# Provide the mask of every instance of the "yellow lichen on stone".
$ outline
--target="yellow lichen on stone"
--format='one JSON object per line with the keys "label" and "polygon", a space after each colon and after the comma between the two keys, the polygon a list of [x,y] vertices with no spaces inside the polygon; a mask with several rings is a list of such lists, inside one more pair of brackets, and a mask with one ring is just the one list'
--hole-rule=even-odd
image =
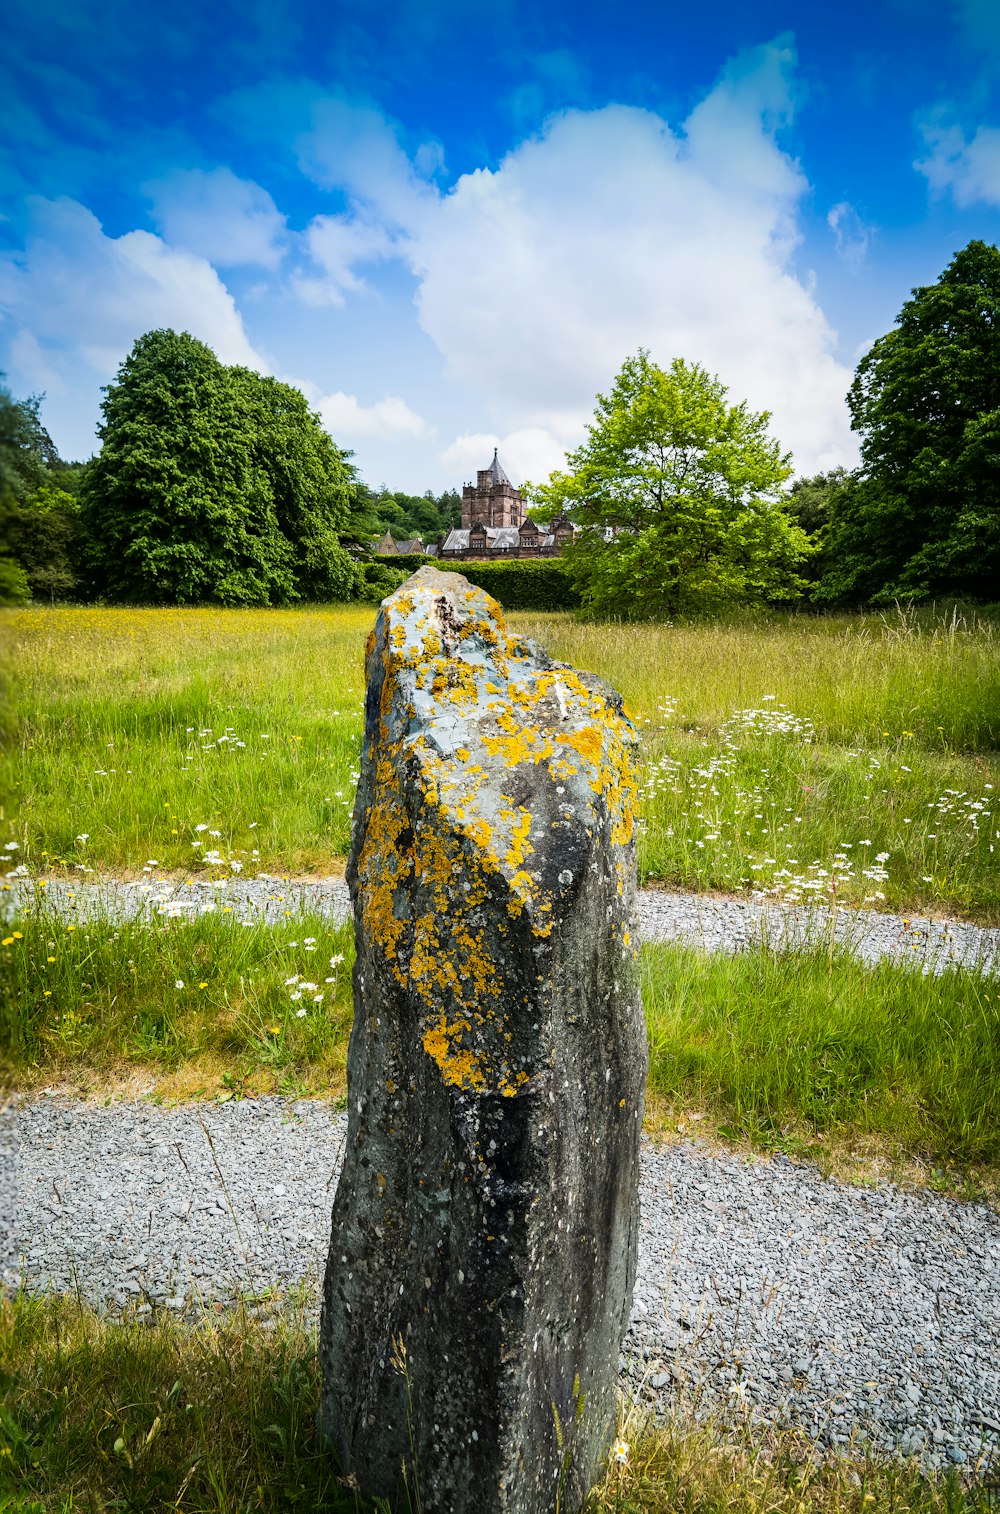
{"label": "yellow lichen on stone", "polygon": [[[502,1007],[510,992],[505,927],[488,927],[479,912],[492,888],[505,887],[511,937],[523,931],[522,916],[536,941],[551,937],[565,891],[529,872],[533,810],[491,787],[483,762],[496,783],[498,762],[511,771],[542,768],[556,786],[573,784],[556,820],[540,808],[538,825],[592,833],[600,814],[584,791],[600,797],[613,842],[630,841],[635,793],[634,732],[599,687],[591,689],[572,669],[524,670],[532,655],[523,642],[507,634],[499,606],[476,590],[435,599],[433,613],[422,614],[423,590],[407,591],[386,601],[383,640],[370,642],[370,676],[380,676],[379,726],[382,742],[358,865],[362,918],[367,937],[383,953],[390,975],[414,994],[420,1007],[422,1045],[450,1087],[513,1096],[529,1077],[508,1064],[510,1039]],[[540,780],[523,774],[507,786],[520,796]],[[619,864],[618,894],[624,890]]]}
{"label": "yellow lichen on stone", "polygon": [[480,1092],[486,1089],[487,1083],[477,1056],[460,1045],[452,1045],[452,1037],[470,1028],[467,1022],[455,1019],[450,1025],[442,1012],[433,1024],[425,1030],[422,1040],[423,1048],[440,1069],[444,1081],[449,1085],[464,1089],[473,1089]]}
{"label": "yellow lichen on stone", "polygon": [[519,814],[513,825],[510,845],[504,859],[506,866],[514,870],[516,875],[526,857],[533,853],[534,849],[528,838],[531,830],[532,818],[530,812],[522,807]]}

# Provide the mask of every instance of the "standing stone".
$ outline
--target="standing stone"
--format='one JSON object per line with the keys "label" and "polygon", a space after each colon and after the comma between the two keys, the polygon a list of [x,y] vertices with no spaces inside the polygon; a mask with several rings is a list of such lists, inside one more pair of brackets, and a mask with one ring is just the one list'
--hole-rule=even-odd
{"label": "standing stone", "polygon": [[366,727],[348,875],[356,920],[355,1018],[348,1058],[349,1119],[346,1156],[335,1200],[321,1327],[322,1429],[363,1492],[405,1509],[416,1488],[426,1514],[531,1514],[578,1507],[598,1474],[614,1433],[619,1349],[630,1311],[638,1232],[638,1158],[647,1058],[634,943],[636,736],[618,695],[594,676],[574,671],[507,631],[499,604],[458,575],[423,567],[382,605],[367,651]]}

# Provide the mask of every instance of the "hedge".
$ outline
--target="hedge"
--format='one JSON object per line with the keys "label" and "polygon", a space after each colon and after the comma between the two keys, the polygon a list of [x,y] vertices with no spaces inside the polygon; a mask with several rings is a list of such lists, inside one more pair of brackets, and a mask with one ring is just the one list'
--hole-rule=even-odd
{"label": "hedge", "polygon": [[421,567],[427,565],[436,565],[436,559],[423,554],[406,554],[388,555],[377,555],[373,561],[386,567],[397,568],[405,570],[407,576]]}
{"label": "hedge", "polygon": [[579,595],[562,562],[550,559],[529,559],[520,561],[496,562],[475,560],[440,562],[435,558],[412,554],[377,559],[385,565],[412,572],[424,565],[433,566],[445,571],[461,573],[472,583],[493,596],[508,610],[532,610],[559,611],[575,609],[580,605]]}

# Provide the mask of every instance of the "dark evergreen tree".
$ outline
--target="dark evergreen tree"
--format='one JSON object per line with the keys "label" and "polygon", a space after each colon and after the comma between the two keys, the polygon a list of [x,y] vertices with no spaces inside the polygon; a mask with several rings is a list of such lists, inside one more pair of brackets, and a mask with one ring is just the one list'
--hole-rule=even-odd
{"label": "dark evergreen tree", "polygon": [[0,552],[6,560],[4,602],[20,602],[28,596],[49,601],[76,597],[81,587],[78,569],[81,541],[79,510],[73,491],[78,488],[82,465],[63,463],[40,417],[41,395],[16,402],[5,389],[0,389]]}

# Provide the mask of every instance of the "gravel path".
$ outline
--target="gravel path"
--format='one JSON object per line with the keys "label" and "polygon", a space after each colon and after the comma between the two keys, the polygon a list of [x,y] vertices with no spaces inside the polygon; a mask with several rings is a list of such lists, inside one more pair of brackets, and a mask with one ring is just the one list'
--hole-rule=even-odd
{"label": "gravel path", "polygon": [[[832,1445],[859,1436],[883,1448],[919,1452],[931,1466],[1000,1456],[1000,1215],[884,1186],[864,1191],[824,1180],[814,1169],[788,1161],[711,1154],[695,1145],[655,1148],[643,1152],[641,1249],[634,1310],[623,1363],[624,1384],[664,1407],[674,1394],[779,1421],[792,1420]],[[9,1107],[0,1126],[0,1263],[6,1283],[79,1291],[96,1302],[183,1310],[193,1302],[317,1283],[324,1259],[335,1178],[347,1120],[318,1104],[271,1099],[165,1110],[148,1104],[77,1105],[53,1097]]]}
{"label": "gravel path", "polygon": [[[639,927],[646,941],[688,941],[712,950],[742,950],[764,937],[775,944],[796,946],[833,937],[870,964],[885,958],[910,961],[931,972],[955,963],[995,971],[1000,965],[1000,930],[958,922],[839,908],[779,906],[717,896],[644,890],[639,893]],[[83,919],[102,914],[124,919],[160,914],[188,915],[230,904],[235,917],[281,922],[289,910],[310,909],[335,919],[346,919],[349,913],[347,886],[341,878],[292,883],[264,876],[253,879],[238,877],[215,884],[203,879],[187,884],[105,881],[69,884],[54,879],[46,887],[46,897],[58,914]],[[32,884],[15,879],[0,911],[9,919],[22,907],[32,892]]]}

